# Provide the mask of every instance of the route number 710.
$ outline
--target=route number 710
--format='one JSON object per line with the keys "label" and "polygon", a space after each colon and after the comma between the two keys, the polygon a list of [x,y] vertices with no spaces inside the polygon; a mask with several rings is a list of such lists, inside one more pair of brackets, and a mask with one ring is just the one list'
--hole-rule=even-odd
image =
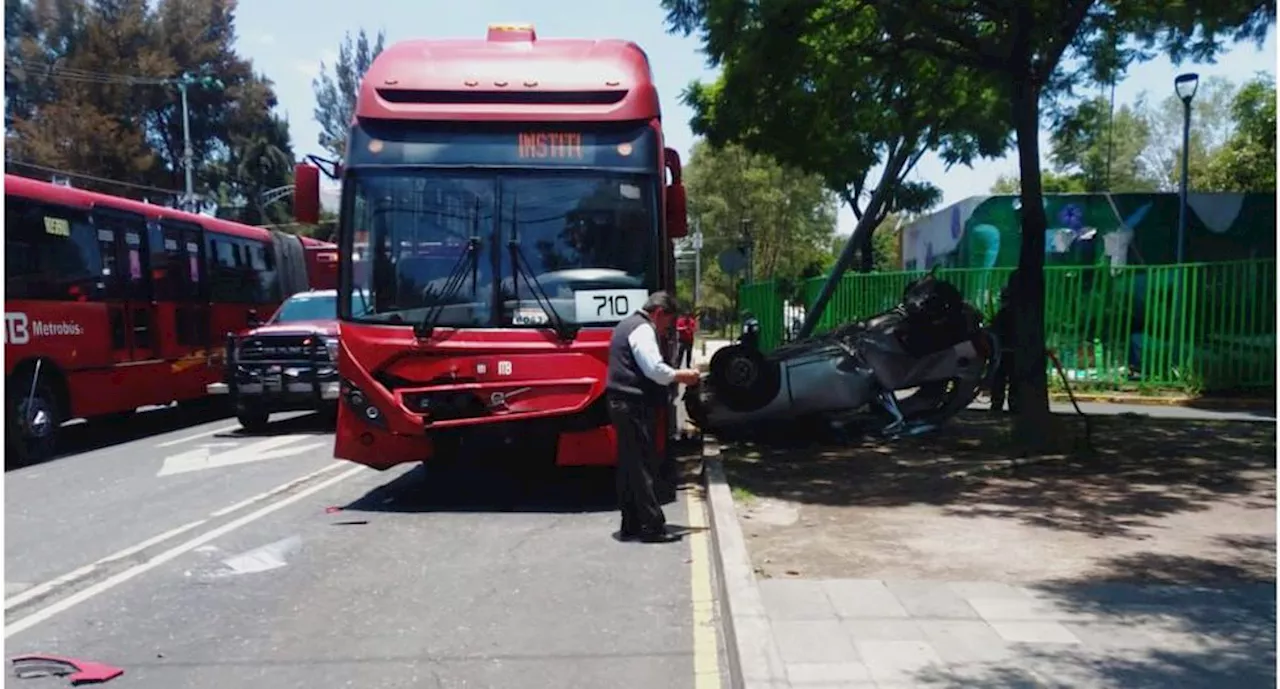
{"label": "route number 710", "polygon": [[630,313],[629,298],[625,295],[594,295],[593,298],[597,306],[596,311],[596,316],[603,316],[607,315],[612,317],[621,318],[626,316]]}

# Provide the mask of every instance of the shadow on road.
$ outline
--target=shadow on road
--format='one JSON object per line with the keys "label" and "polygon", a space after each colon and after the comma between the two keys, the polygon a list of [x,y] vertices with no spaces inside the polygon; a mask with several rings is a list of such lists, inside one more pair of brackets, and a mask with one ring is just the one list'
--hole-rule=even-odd
{"label": "shadow on road", "polygon": [[[57,446],[57,452],[45,462],[126,443],[232,417],[231,411],[224,405],[202,404],[197,406],[175,406],[147,409],[120,420],[77,421],[63,427]],[[23,467],[6,461],[6,471]]]}
{"label": "shadow on road", "polygon": [[1263,509],[1275,506],[1275,425],[1266,424],[1118,416],[1092,418],[1095,455],[1085,458],[1063,456],[989,473],[993,466],[1007,467],[1007,419],[969,411],[936,435],[856,445],[792,448],[733,446],[722,454],[732,484],[756,495],[815,505],[889,507],[922,504],[946,507],[953,515],[988,516],[1019,520],[1028,525],[1079,532],[1098,537],[1141,537],[1139,532],[1159,518],[1178,512],[1198,511],[1221,499],[1237,499],[1244,507]]}
{"label": "shadow on road", "polygon": [[[1076,626],[1077,633],[1109,635],[1109,652],[1084,645],[1042,644],[1021,647],[1017,661],[969,668],[962,680],[926,670],[917,677],[918,685],[959,689],[976,686],[998,689],[1041,686],[1046,679],[1064,686],[1111,686],[1138,689],[1212,689],[1275,686],[1276,677],[1276,590],[1273,578],[1255,576],[1248,564],[1247,554],[1241,556],[1240,568],[1233,570],[1218,561],[1145,554],[1112,558],[1098,574],[1082,579],[1049,582],[1033,588],[1059,609],[1081,619],[1094,620]],[[1252,544],[1273,553],[1274,543]]]}
{"label": "shadow on road", "polygon": [[[341,509],[345,512],[502,512],[569,513],[609,512],[617,509],[615,473],[612,467],[531,467],[526,463],[498,460],[476,460],[454,463],[424,463],[373,490]],[[687,457],[677,461],[671,474],[682,487],[695,479],[696,457]],[[676,500],[676,488],[670,487],[658,496],[665,505]]]}

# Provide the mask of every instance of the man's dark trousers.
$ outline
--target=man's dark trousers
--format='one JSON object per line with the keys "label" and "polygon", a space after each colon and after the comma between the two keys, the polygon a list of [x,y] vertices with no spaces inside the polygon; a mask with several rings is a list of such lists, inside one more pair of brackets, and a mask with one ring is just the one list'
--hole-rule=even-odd
{"label": "man's dark trousers", "polygon": [[665,517],[655,490],[655,477],[660,468],[661,458],[657,450],[654,428],[656,417],[655,409],[639,397],[611,394],[608,398],[609,416],[617,434],[617,490],[624,532],[637,532],[642,529],[661,530],[665,525]]}
{"label": "man's dark trousers", "polygon": [[691,366],[691,359],[693,347],[693,342],[680,340],[678,347],[677,365],[687,368]]}

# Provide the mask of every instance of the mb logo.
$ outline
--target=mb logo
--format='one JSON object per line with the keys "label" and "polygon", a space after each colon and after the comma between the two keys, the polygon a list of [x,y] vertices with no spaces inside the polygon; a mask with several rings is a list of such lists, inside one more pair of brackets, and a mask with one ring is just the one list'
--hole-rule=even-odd
{"label": "mb logo", "polygon": [[5,312],[5,344],[21,345],[26,344],[30,341],[29,321],[26,313],[16,312],[11,313]]}

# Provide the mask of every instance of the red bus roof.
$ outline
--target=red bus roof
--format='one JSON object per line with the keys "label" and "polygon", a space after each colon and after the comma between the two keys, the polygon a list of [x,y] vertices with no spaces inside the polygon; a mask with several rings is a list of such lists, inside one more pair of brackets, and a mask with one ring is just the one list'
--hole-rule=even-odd
{"label": "red bus roof", "polygon": [[559,39],[539,40],[532,27],[491,27],[485,39],[448,39],[404,41],[388,47],[376,58],[361,83],[355,114],[357,118],[404,120],[517,121],[604,121],[647,120],[660,117],[659,100],[646,53],[635,43],[623,40]]}
{"label": "red bus roof", "polygon": [[[244,224],[100,193],[58,185],[10,174],[5,174],[5,194],[18,196],[87,210],[95,206],[109,207],[118,210],[136,213],[150,219],[167,219],[198,224],[222,234],[268,242],[271,238],[269,229]],[[334,247],[335,245],[308,237],[300,237],[304,247]]]}

